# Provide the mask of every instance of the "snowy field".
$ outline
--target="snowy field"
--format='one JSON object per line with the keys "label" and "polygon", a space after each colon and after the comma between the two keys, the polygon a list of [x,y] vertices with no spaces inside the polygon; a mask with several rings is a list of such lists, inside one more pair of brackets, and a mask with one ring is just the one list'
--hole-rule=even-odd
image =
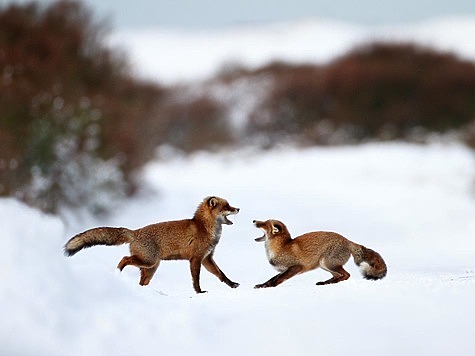
{"label": "snowy field", "polygon": [[[0,199],[2,255],[0,262],[0,355],[169,355],[396,355],[474,355],[475,348],[475,158],[473,152],[456,143],[435,142],[425,146],[399,143],[367,144],[353,147],[298,149],[283,147],[262,154],[251,149],[217,154],[198,154],[188,158],[176,156],[150,163],[142,172],[144,184],[139,196],[115,207],[110,216],[99,220],[78,212],[64,212],[63,218],[45,215],[12,199]],[[278,58],[328,60],[375,33],[395,39],[409,37],[431,42],[438,48],[455,47],[457,54],[475,59],[474,22],[449,20],[402,29],[367,30],[331,23],[314,31],[312,23],[295,24],[298,37],[292,37],[292,28],[267,27],[247,33],[231,30],[216,34],[152,30],[147,38],[143,32],[116,35],[115,39],[132,53],[137,72],[169,83],[206,77],[229,59],[256,65]],[[197,204],[207,195],[220,195],[241,209],[232,226],[225,226],[214,258],[229,278],[242,284],[236,289],[230,289],[204,270],[200,282],[207,294],[194,294],[188,264],[183,261],[163,262],[149,287],[139,287],[139,270],[129,266],[121,273],[114,267],[128,251],[126,247],[93,247],[67,259],[62,252],[63,245],[72,235],[89,228],[102,225],[136,228],[159,221],[192,217]],[[381,253],[388,265],[388,277],[376,282],[363,280],[351,259],[347,266],[351,279],[331,286],[315,286],[315,282],[330,278],[329,274],[319,269],[294,278],[275,288],[255,290],[252,286],[265,281],[276,273],[267,262],[263,245],[253,241],[263,234],[252,225],[252,219],[282,219],[294,236],[313,230],[334,230]],[[305,52],[304,48],[320,49],[321,55]]]}
{"label": "snowy field", "polygon": [[[475,164],[472,152],[456,144],[433,143],[427,146],[403,144],[369,144],[355,147],[306,149],[302,151],[286,148],[266,153],[247,151],[215,155],[205,154],[149,164],[143,173],[146,184],[140,196],[117,207],[111,216],[100,221],[70,215],[66,222],[57,217],[42,214],[10,199],[0,200],[3,254],[0,263],[0,314],[0,355],[130,355],[134,354],[257,355],[309,354],[344,355],[382,354],[387,355],[472,355],[475,348],[474,332],[475,262]],[[222,239],[216,250],[215,259],[228,276],[242,285],[232,290],[206,271],[202,272],[201,285],[208,293],[197,296],[193,290],[187,261],[163,261],[150,286],[139,287],[139,270],[129,266],[121,273],[114,268],[127,251],[127,247],[94,247],[69,258],[62,256],[62,246],[74,233],[99,225],[138,227],[158,221],[191,217],[202,198],[211,194],[222,196],[241,209],[232,226],[224,226]],[[380,252],[388,264],[388,277],[376,282],[363,280],[351,259],[346,266],[352,276],[348,281],[328,286],[315,286],[316,282],[330,277],[321,269],[296,277],[275,288],[255,290],[253,286],[268,279],[276,273],[267,262],[263,245],[253,241],[262,233],[252,225],[252,219],[281,218],[294,235],[313,230],[333,230]]]}

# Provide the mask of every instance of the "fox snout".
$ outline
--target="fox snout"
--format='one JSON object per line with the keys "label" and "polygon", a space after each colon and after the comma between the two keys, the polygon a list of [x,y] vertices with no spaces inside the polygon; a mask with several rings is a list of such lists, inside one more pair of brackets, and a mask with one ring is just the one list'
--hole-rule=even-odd
{"label": "fox snout", "polygon": [[267,239],[272,239],[276,237],[288,237],[290,236],[285,225],[281,222],[277,220],[269,219],[270,220],[262,221],[254,220],[253,222],[256,227],[262,229],[265,235],[254,240],[258,242],[265,241]]}
{"label": "fox snout", "polygon": [[203,202],[209,210],[209,212],[219,220],[221,224],[232,225],[233,223],[227,218],[229,215],[233,215],[237,214],[241,209],[233,207],[225,199],[214,196],[210,197],[207,197]]}
{"label": "fox snout", "polygon": [[229,215],[234,215],[239,213],[240,209],[241,208],[237,208],[230,206],[228,206],[227,209],[226,209]]}
{"label": "fox snout", "polygon": [[258,242],[264,242],[266,238],[266,233],[264,227],[266,226],[265,222],[256,220],[253,220],[253,224],[258,228],[260,228],[264,230],[264,235],[261,237],[255,238],[255,241]]}
{"label": "fox snout", "polygon": [[240,210],[240,208],[236,208],[229,205],[225,208],[225,210],[223,216],[224,223],[228,225],[232,225],[234,223],[228,219],[227,216],[232,215],[238,214]]}

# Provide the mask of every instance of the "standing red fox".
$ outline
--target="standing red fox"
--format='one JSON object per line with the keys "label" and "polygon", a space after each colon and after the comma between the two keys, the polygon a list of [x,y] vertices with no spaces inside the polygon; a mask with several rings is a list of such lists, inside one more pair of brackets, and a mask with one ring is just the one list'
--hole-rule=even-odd
{"label": "standing red fox", "polygon": [[280,273],[264,283],[256,285],[255,288],[275,287],[291,277],[320,267],[334,275],[331,279],[316,284],[321,285],[342,282],[351,276],[343,267],[352,255],[356,264],[360,266],[364,278],[374,280],[382,279],[387,273],[386,264],[380,255],[376,252],[361,245],[357,244],[334,232],[310,232],[292,239],[287,227],[281,222],[277,220],[269,220],[265,221],[254,221],[255,226],[264,231],[264,236],[255,239],[256,242],[265,241],[267,256],[270,264],[277,269]]}
{"label": "standing red fox", "polygon": [[66,244],[64,248],[66,256],[71,256],[82,249],[96,245],[120,245],[129,242],[131,256],[124,256],[117,266],[122,271],[125,266],[130,265],[140,268],[141,272],[140,285],[148,285],[162,260],[189,260],[194,289],[198,293],[202,293],[199,281],[201,265],[229,286],[235,289],[239,284],[231,281],[219,268],[213,258],[214,250],[220,239],[223,224],[233,225],[227,216],[239,213],[239,209],[233,207],[224,199],[217,197],[206,197],[198,207],[192,219],[187,219],[176,221],[163,222],[146,226],[136,230],[132,230],[125,228],[101,227],[88,230],[73,237]]}

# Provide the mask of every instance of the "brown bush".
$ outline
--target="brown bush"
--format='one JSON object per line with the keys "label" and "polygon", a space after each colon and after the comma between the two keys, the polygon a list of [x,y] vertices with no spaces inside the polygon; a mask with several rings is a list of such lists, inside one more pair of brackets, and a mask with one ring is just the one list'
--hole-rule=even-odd
{"label": "brown bush", "polygon": [[225,108],[217,101],[209,97],[200,97],[178,102],[171,99],[169,103],[162,106],[159,113],[161,120],[161,143],[165,143],[183,151],[189,153],[197,150],[216,149],[231,144],[233,140],[230,127],[225,115]]}
{"label": "brown bush", "polygon": [[126,61],[116,52],[102,44],[106,28],[94,21],[91,12],[78,1],[59,1],[43,7],[34,2],[22,5],[9,5],[0,9],[0,112],[0,195],[16,195],[48,211],[55,211],[60,204],[73,205],[84,205],[87,198],[97,195],[93,188],[80,194],[73,194],[74,190],[82,189],[80,181],[94,181],[100,174],[87,166],[95,162],[98,170],[101,163],[112,160],[120,173],[109,174],[115,181],[117,193],[132,186],[131,172],[149,159],[153,153],[157,140],[154,133],[157,104],[165,91],[156,85],[135,80],[129,76]]}
{"label": "brown bush", "polygon": [[254,75],[272,76],[274,85],[268,96],[254,111],[250,117],[248,131],[250,133],[266,133],[271,140],[278,139],[284,136],[290,137],[306,135],[317,141],[319,136],[314,129],[320,123],[326,119],[325,106],[325,95],[323,91],[324,72],[319,66],[305,65],[295,66],[282,63],[273,63],[257,71]]}
{"label": "brown bush", "polygon": [[259,75],[264,72],[273,77],[274,87],[267,98],[251,115],[248,132],[260,135],[269,133],[274,140],[284,137],[293,137],[305,143],[330,143],[369,139],[412,138],[415,132],[443,132],[460,129],[475,118],[475,65],[471,62],[461,60],[452,54],[443,53],[411,44],[392,44],[376,43],[360,47],[324,67],[277,64],[272,64],[249,75]]}
{"label": "brown bush", "polygon": [[324,90],[331,102],[327,115],[338,125],[348,124],[360,127],[364,136],[377,137],[385,131],[395,137],[406,137],[414,128],[422,128],[428,131],[444,132],[450,129],[456,129],[469,122],[475,116],[475,64],[461,60],[452,54],[441,53],[411,44],[388,44],[376,43],[359,48],[331,64],[327,69]]}

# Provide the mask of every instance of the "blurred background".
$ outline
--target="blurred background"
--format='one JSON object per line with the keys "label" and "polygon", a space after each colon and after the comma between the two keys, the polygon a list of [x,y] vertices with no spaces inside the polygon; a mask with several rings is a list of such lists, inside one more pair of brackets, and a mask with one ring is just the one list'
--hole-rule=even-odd
{"label": "blurred background", "polygon": [[92,214],[104,213],[119,199],[133,195],[140,184],[140,169],[149,162],[171,154],[187,155],[199,151],[215,151],[252,147],[264,150],[283,145],[302,147],[357,144],[373,141],[409,141],[423,144],[435,139],[455,140],[475,149],[475,2],[471,1],[314,1],[239,1],[81,1],[2,1],[0,5],[0,196],[15,197],[47,212],[56,213],[62,208],[87,207]]}
{"label": "blurred background", "polygon": [[[199,1],[181,0],[137,0],[131,5],[130,1],[124,0],[104,0],[100,1],[86,0],[81,2],[90,9],[100,18],[108,18],[116,28],[149,27],[204,28],[212,28],[253,23],[274,22],[285,22],[297,20],[321,18],[361,24],[406,24],[439,18],[466,16],[475,14],[475,4],[469,0],[455,0],[450,2],[439,0],[419,0],[415,1],[401,0],[396,2],[388,0],[360,0],[357,5],[353,0],[340,0],[337,4],[322,0],[301,0],[297,5],[288,0],[243,0],[238,3],[231,0],[203,0]],[[14,3],[25,4],[31,2],[27,0],[1,0],[2,5]],[[46,5],[56,2],[53,0],[36,0],[40,4]]]}

